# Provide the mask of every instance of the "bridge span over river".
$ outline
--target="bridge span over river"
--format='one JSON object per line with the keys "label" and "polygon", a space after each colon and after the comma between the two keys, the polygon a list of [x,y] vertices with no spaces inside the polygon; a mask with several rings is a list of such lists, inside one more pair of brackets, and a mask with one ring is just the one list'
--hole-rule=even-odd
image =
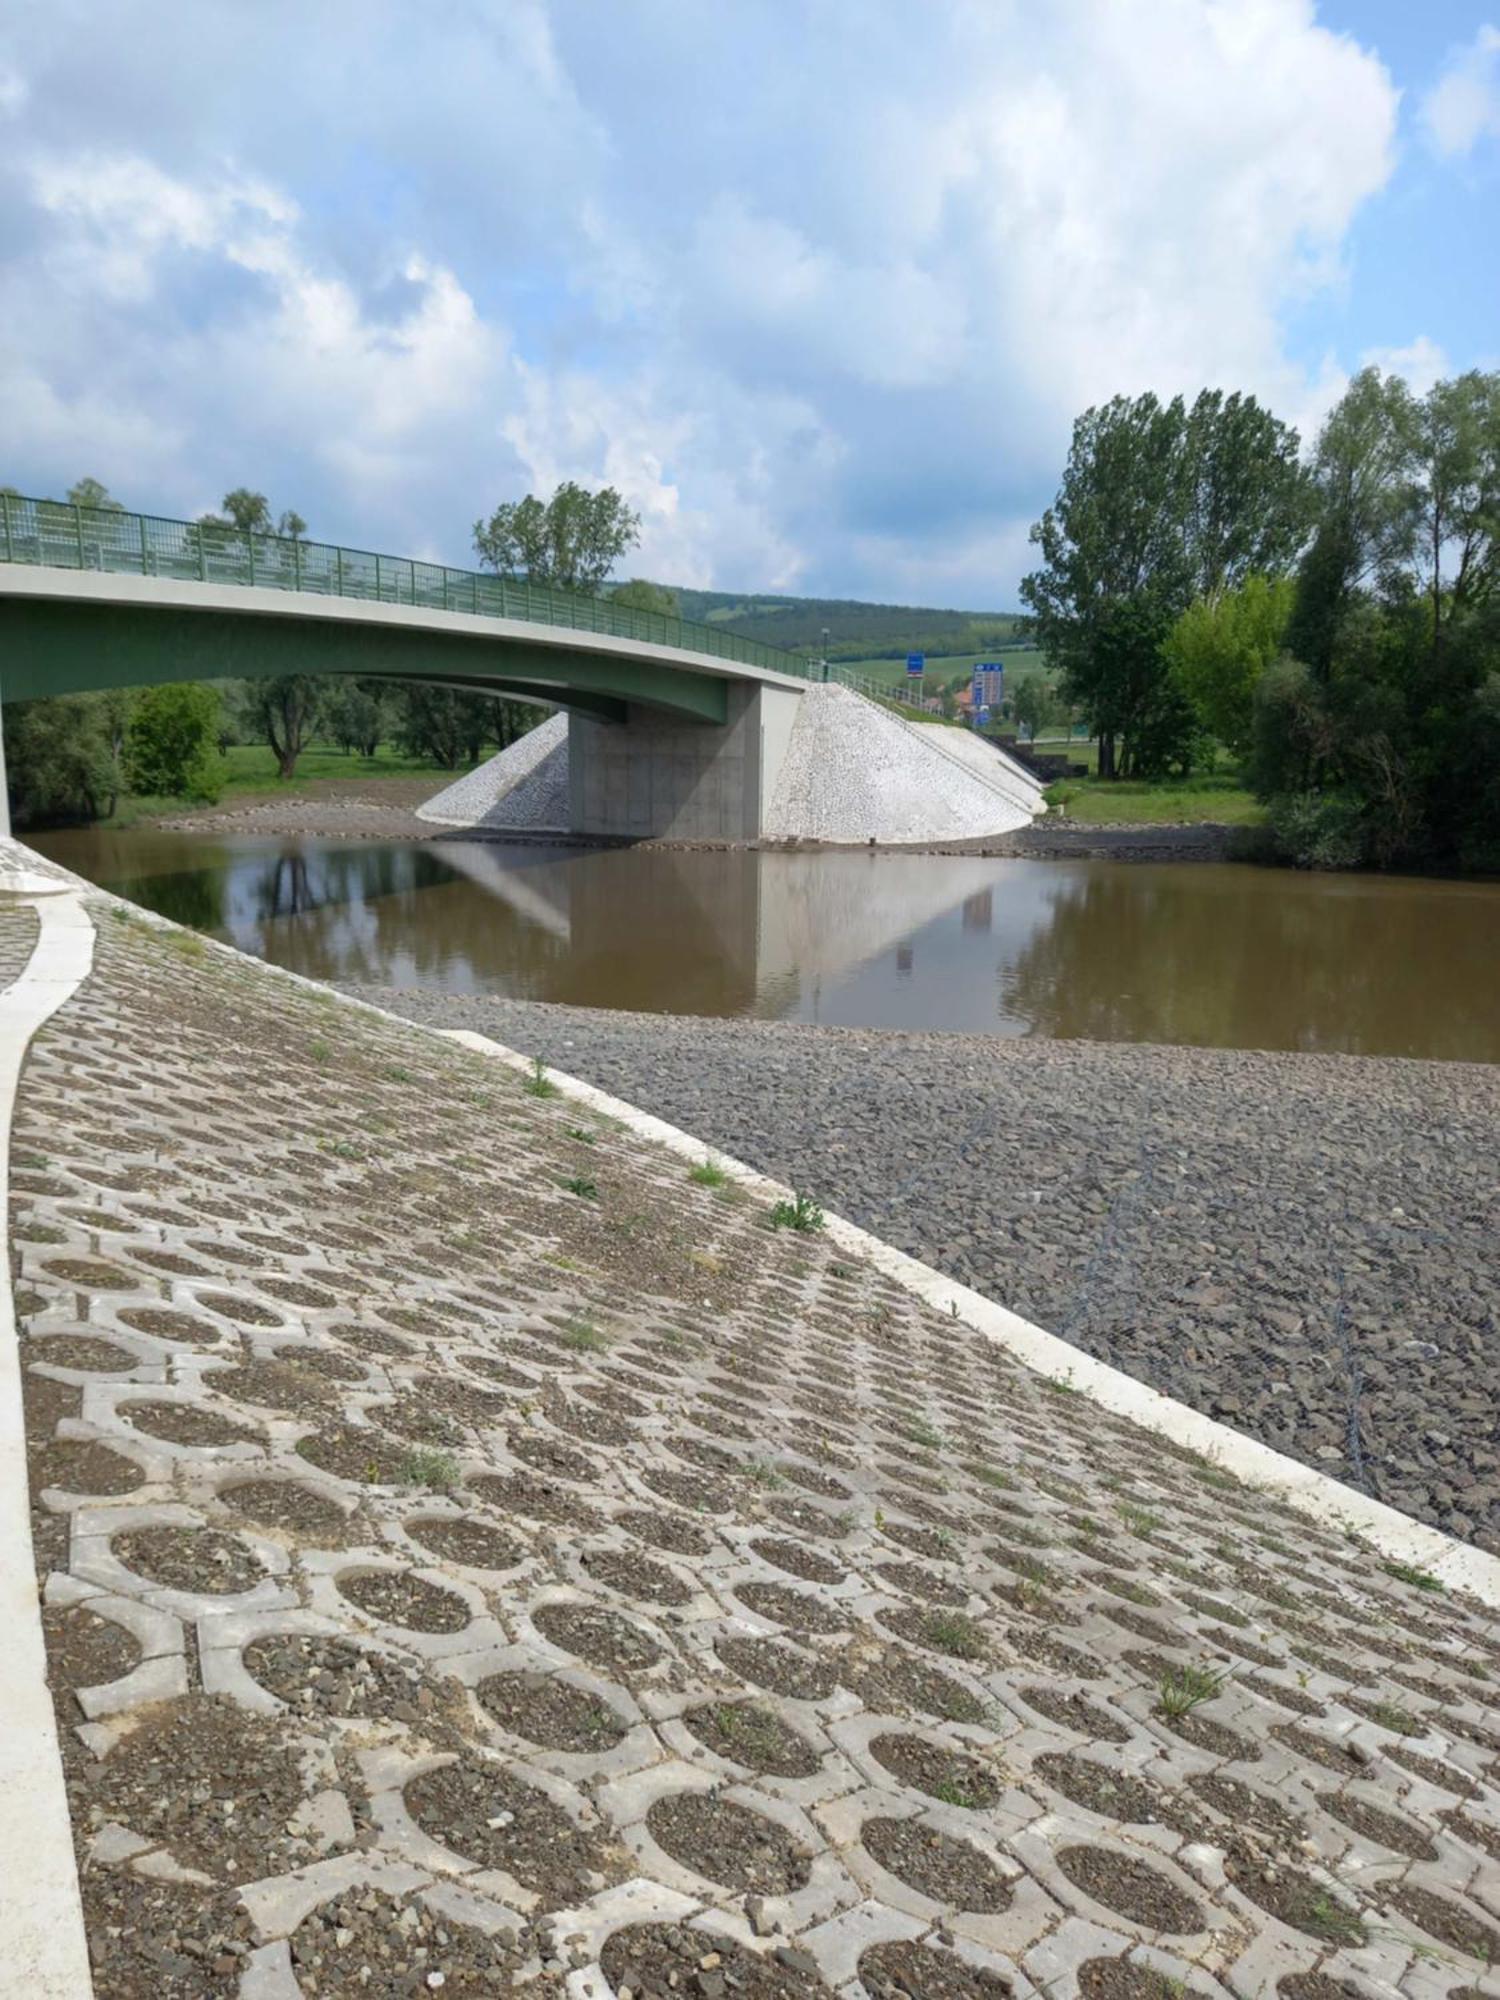
{"label": "bridge span over river", "polygon": [[287,537],[0,494],[0,699],[7,701],[188,679],[273,677],[293,673],[380,675],[533,700],[569,711],[570,822],[575,833],[713,839],[758,838],[811,667],[801,657],[704,625],[495,575]]}

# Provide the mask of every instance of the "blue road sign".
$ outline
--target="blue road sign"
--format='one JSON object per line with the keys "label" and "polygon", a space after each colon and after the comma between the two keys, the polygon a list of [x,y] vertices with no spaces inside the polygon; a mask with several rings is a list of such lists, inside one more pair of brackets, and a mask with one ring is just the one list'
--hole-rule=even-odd
{"label": "blue road sign", "polygon": [[907,656],[907,675],[912,676],[922,676],[925,671],[925,655],[921,653],[912,653]]}

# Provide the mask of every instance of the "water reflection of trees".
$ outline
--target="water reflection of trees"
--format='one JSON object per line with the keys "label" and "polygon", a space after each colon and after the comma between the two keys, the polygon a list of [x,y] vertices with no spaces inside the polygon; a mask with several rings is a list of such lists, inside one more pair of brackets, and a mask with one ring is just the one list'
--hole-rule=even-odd
{"label": "water reflection of trees", "polygon": [[1486,1060],[1500,1059],[1500,1017],[1492,1005],[1500,963],[1493,892],[1455,884],[1300,876],[1241,868],[1151,868],[1104,864],[1060,881],[1048,921],[1000,974],[1003,1007],[1038,1035],[1233,1047],[1423,1055]]}

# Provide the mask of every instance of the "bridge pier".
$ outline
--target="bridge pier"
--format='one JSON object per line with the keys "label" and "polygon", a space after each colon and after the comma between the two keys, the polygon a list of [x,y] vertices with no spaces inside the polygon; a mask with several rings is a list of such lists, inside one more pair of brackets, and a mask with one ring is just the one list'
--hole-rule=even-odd
{"label": "bridge pier", "polygon": [[580,834],[696,840],[752,840],[760,837],[801,699],[800,689],[741,680],[727,685],[727,721],[721,726],[676,719],[656,710],[628,702],[624,724],[597,722],[576,712],[570,715],[568,745],[571,830]]}

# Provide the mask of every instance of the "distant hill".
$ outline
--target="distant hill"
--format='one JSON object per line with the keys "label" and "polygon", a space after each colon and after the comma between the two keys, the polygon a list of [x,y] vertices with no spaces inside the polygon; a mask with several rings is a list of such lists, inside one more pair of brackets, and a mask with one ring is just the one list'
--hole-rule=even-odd
{"label": "distant hill", "polygon": [[1021,615],[1007,612],[973,612],[805,597],[683,590],[677,592],[684,618],[720,625],[734,633],[793,651],[821,654],[826,627],[828,657],[840,660],[903,659],[910,652],[922,651],[933,658],[982,654],[1016,640]]}

